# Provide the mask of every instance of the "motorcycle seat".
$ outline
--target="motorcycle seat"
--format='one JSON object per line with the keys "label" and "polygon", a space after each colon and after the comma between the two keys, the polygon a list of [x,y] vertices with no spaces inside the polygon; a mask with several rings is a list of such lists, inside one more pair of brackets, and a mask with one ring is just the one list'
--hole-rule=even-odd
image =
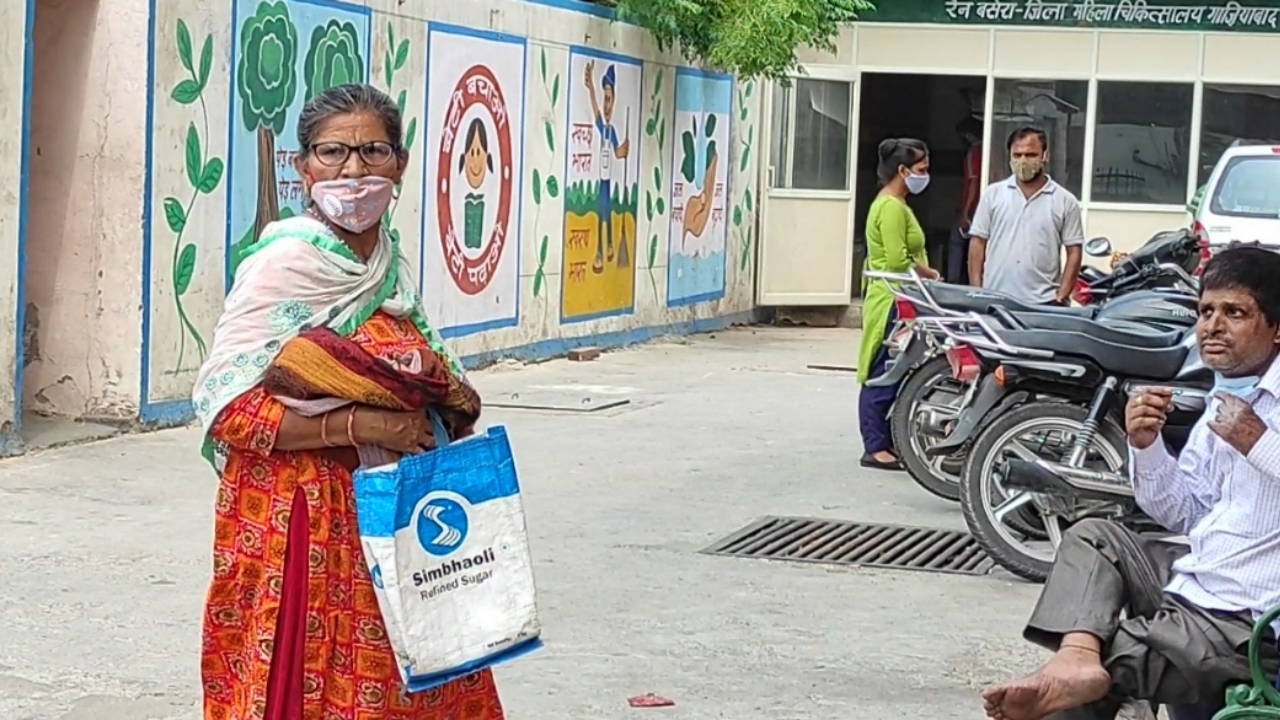
{"label": "motorcycle seat", "polygon": [[[1177,378],[1191,349],[1181,344],[1169,347],[1151,348],[1113,342],[1101,339],[1093,332],[1055,331],[1032,329],[999,332],[1001,339],[1010,345],[1049,351],[1066,356],[1082,357],[1092,361],[1105,372],[1134,379],[1165,381]],[[1123,336],[1123,332],[1117,331],[1113,337]]]}
{"label": "motorcycle seat", "polygon": [[1118,345],[1155,349],[1177,346],[1183,339],[1184,331],[1163,329],[1132,320],[1111,320],[1104,323],[1093,319],[1049,313],[1009,312],[1011,316],[1027,327],[1021,329],[1084,333],[1099,340]]}
{"label": "motorcycle seat", "polygon": [[[989,314],[992,306],[999,306],[1013,312],[1031,312],[1079,317],[1091,317],[1098,311],[1095,306],[1074,307],[1059,307],[1048,305],[1040,305],[1024,302],[1000,293],[964,285],[959,285],[937,282],[929,282],[925,284],[939,305],[950,310],[983,314]],[[923,298],[918,288],[906,287],[905,293],[916,298]]]}

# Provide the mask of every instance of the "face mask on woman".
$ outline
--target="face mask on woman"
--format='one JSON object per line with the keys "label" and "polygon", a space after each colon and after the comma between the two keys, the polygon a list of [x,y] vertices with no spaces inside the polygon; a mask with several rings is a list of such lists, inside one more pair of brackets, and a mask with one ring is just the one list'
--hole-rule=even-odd
{"label": "face mask on woman", "polygon": [[922,193],[927,187],[930,181],[930,174],[924,174],[917,175],[909,171],[904,179],[908,192],[914,195]]}
{"label": "face mask on woman", "polygon": [[362,233],[377,224],[386,212],[392,200],[394,184],[386,178],[371,175],[359,178],[315,182],[311,188],[310,195],[318,212],[334,224],[352,233]]}

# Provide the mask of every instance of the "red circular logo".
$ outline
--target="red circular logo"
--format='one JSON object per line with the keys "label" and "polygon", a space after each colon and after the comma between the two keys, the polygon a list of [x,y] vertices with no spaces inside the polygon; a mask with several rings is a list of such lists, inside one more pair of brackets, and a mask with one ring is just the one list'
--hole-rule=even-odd
{"label": "red circular logo", "polygon": [[[512,148],[510,119],[501,87],[490,70],[482,65],[474,65],[464,73],[451,93],[440,143],[437,167],[437,213],[440,238],[448,270],[458,288],[467,295],[478,295],[489,285],[496,271],[506,244],[513,195]],[[488,121],[483,118],[485,135],[492,129],[496,136],[496,162],[484,167],[498,175],[499,193],[495,219],[486,245],[482,243],[478,256],[469,258],[453,218],[451,178],[456,177],[460,171],[454,153],[455,143],[465,143],[467,128],[463,127],[463,121],[473,105],[480,105]],[[485,213],[481,210],[479,222],[483,222]],[[464,145],[461,154],[468,152]]]}

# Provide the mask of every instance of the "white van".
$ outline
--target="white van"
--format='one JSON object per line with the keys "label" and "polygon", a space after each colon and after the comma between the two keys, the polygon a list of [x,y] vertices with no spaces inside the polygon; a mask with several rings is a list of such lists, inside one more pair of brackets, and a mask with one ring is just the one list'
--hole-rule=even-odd
{"label": "white van", "polygon": [[1256,245],[1280,251],[1280,145],[1251,144],[1237,140],[1223,155],[1215,167],[1206,185],[1196,193],[1193,231],[1200,239],[1204,260],[1221,250],[1236,245]]}

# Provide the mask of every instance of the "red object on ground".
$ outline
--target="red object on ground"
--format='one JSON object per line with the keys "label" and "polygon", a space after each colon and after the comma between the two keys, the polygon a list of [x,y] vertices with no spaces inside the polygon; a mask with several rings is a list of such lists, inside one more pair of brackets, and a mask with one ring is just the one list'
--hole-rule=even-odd
{"label": "red object on ground", "polygon": [[675,705],[674,701],[656,695],[652,693],[629,698],[628,702],[631,707],[636,708],[671,707]]}

